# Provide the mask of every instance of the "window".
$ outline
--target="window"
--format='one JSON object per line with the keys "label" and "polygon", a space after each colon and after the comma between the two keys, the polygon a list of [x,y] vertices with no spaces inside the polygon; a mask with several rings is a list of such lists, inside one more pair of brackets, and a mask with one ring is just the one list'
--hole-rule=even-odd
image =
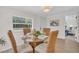
{"label": "window", "polygon": [[13,29],[21,29],[25,27],[27,28],[31,28],[32,26],[32,19],[28,18],[21,17],[13,16]]}

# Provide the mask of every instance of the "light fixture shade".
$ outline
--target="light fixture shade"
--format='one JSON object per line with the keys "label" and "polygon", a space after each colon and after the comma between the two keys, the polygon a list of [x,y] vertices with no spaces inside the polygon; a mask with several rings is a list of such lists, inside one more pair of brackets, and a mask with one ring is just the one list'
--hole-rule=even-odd
{"label": "light fixture shade", "polygon": [[49,12],[52,8],[52,6],[43,6],[42,8],[43,12]]}

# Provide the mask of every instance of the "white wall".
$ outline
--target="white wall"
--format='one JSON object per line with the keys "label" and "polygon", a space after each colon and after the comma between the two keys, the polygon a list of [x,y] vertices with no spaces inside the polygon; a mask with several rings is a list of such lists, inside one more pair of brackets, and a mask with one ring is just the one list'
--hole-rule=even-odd
{"label": "white wall", "polygon": [[[52,16],[48,18],[48,27],[52,29],[53,30],[59,30],[58,38],[65,39],[65,17],[61,15],[52,15]],[[59,26],[54,26],[50,27],[49,22],[50,19],[58,19],[59,21]]]}
{"label": "white wall", "polygon": [[65,20],[67,27],[73,26],[74,27],[78,26],[77,25],[77,22],[76,15],[67,15],[65,18]]}
{"label": "white wall", "polygon": [[[32,18],[33,20],[33,27],[37,29],[38,29],[43,25],[42,22],[40,26],[40,23],[42,18],[45,19],[42,17],[35,14],[29,13],[31,12],[26,12],[25,14],[25,12],[14,9],[7,7],[0,7],[0,37],[3,36],[10,44],[9,40],[7,39],[9,39],[7,35],[8,30],[13,30],[13,28],[12,17],[15,16],[28,17]],[[23,44],[22,40],[16,37],[17,39],[16,40],[19,46],[20,43],[21,45],[21,41]],[[7,48],[12,46],[9,44],[9,46]],[[16,32],[15,30],[14,32]],[[19,34],[18,35],[19,37]],[[21,37],[21,36],[20,35],[20,37]]]}
{"label": "white wall", "polygon": [[77,42],[79,42],[79,13],[78,11],[77,18],[77,22],[78,26],[77,33]]}
{"label": "white wall", "polygon": [[42,28],[47,27],[47,17],[45,18],[40,19],[40,27]]}

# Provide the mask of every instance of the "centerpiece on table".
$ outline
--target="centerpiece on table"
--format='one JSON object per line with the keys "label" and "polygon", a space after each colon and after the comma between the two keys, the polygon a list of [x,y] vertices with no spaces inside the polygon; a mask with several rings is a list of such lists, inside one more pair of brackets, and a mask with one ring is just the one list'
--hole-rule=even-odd
{"label": "centerpiece on table", "polygon": [[33,36],[34,39],[38,39],[38,36],[43,34],[39,31],[34,29],[33,30],[32,32]]}

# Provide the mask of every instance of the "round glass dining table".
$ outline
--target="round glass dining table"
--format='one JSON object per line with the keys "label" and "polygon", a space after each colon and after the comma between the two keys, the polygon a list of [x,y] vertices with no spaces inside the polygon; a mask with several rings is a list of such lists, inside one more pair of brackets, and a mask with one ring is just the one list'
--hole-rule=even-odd
{"label": "round glass dining table", "polygon": [[25,44],[26,43],[28,42],[31,46],[33,50],[33,53],[35,53],[35,47],[43,43],[44,43],[45,39],[47,39],[47,36],[43,35],[41,35],[37,38],[33,38],[33,36],[27,35],[26,34],[23,38]]}

